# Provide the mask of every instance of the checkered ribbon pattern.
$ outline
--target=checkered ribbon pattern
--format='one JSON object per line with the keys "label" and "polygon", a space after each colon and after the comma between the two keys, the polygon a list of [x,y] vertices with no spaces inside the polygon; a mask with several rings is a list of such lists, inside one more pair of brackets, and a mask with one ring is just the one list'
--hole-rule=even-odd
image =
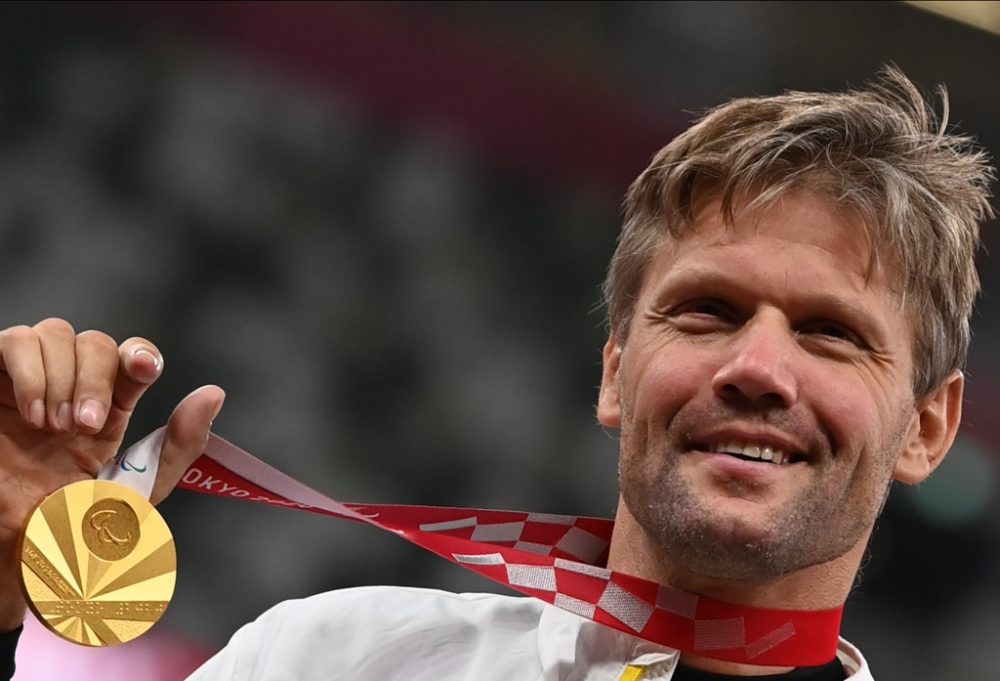
{"label": "checkered ribbon pattern", "polygon": [[799,667],[825,664],[835,657],[842,609],[804,611],[757,608],[725,602],[605,569],[613,522],[608,519],[522,512],[438,507],[348,503],[330,499],[212,433],[203,455],[187,470],[178,487],[201,493],[292,508],[368,524],[391,532],[446,559],[515,590],[607,626],[685,652],[720,660],[749,664]]}

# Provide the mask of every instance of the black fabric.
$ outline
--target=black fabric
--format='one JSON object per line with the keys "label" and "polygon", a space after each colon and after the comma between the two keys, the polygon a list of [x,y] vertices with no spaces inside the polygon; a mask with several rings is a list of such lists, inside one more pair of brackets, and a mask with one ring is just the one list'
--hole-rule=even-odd
{"label": "black fabric", "polygon": [[845,681],[847,675],[839,659],[835,659],[828,664],[814,667],[802,667],[786,673],[751,677],[712,673],[679,666],[675,673],[673,681]]}
{"label": "black fabric", "polygon": [[10,632],[0,633],[0,681],[9,681],[13,677],[15,669],[15,653],[19,637],[23,629],[23,624],[16,629]]}

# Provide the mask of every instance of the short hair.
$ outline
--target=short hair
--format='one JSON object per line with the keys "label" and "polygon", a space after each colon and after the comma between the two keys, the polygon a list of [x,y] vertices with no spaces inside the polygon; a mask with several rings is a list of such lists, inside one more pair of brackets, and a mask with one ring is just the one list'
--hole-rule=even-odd
{"label": "short hair", "polygon": [[744,196],[752,198],[751,206],[763,205],[796,188],[806,188],[855,211],[862,221],[871,250],[870,268],[885,260],[893,264],[914,333],[913,392],[918,398],[931,393],[953,370],[963,368],[970,338],[969,318],[980,285],[974,262],[979,243],[979,224],[992,216],[989,187],[993,174],[988,155],[971,138],[948,130],[948,97],[943,85],[937,88],[943,111],[939,118],[933,105],[901,71],[891,65],[862,89],[831,93],[788,92],[775,96],[736,99],[711,110],[659,152],[629,188],[625,199],[624,222],[603,289],[610,333],[621,343],[626,342],[644,272],[654,250],[666,239],[680,240],[693,229],[693,203],[705,194],[719,195],[724,218],[731,223],[735,201]]}

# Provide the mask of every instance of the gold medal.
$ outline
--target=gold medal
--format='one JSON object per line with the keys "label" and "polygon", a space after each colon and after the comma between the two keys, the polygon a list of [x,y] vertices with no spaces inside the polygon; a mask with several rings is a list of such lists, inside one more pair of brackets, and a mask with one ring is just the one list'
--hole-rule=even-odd
{"label": "gold medal", "polygon": [[44,626],[62,638],[85,646],[110,646],[134,639],[149,629],[163,614],[173,593],[176,575],[176,557],[173,539],[165,521],[147,500],[124,485],[101,480],[88,480],[71,484],[58,490],[43,500],[28,518],[21,544],[21,583],[28,605]]}

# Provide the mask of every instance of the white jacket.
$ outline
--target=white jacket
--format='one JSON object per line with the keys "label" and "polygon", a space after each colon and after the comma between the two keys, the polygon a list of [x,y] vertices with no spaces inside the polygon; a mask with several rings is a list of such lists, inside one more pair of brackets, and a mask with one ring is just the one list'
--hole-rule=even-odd
{"label": "white jacket", "polygon": [[[487,594],[457,594],[433,590],[393,587],[365,587],[329,592],[306,599],[281,603],[238,631],[226,647],[191,676],[188,681],[462,681],[473,679],[485,681],[620,681],[628,666],[643,667],[642,681],[667,681],[673,677],[680,653],[590,621],[535,599]],[[837,653],[852,681],[874,681],[859,650],[842,640]]]}

